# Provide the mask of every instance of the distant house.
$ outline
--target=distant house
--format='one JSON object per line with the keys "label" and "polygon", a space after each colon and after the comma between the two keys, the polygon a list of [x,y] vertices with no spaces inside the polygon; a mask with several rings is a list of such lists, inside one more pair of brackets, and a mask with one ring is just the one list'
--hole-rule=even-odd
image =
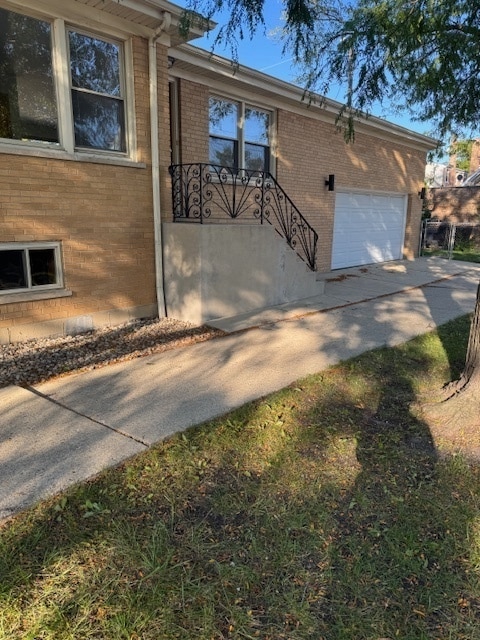
{"label": "distant house", "polygon": [[136,318],[165,314],[198,322],[311,295],[320,289],[315,275],[332,269],[416,256],[421,210],[420,191],[427,151],[436,145],[434,140],[372,117],[357,122],[355,144],[346,145],[334,124],[339,105],[332,102],[306,104],[300,89],[248,68],[233,69],[231,63],[185,43],[204,34],[196,26],[184,37],[179,32],[182,8],[163,0],[9,0],[0,1],[0,343],[75,332]]}
{"label": "distant house", "polygon": [[449,167],[447,164],[439,163],[427,163],[425,170],[425,185],[429,188],[440,188],[444,187],[449,186]]}

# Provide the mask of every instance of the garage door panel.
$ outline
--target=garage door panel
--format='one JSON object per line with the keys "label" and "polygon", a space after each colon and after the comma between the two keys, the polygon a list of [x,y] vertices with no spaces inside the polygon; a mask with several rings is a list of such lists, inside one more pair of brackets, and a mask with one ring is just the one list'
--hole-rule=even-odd
{"label": "garage door panel", "polygon": [[389,196],[372,194],[338,193],[336,199],[332,254],[332,269],[380,262],[402,258],[405,223],[405,196]]}

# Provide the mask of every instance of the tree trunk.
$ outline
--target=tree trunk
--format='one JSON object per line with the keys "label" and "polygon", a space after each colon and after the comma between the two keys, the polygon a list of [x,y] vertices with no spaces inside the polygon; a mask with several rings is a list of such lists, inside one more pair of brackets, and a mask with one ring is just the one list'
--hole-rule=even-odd
{"label": "tree trunk", "polygon": [[480,283],[477,290],[477,296],[475,309],[471,324],[468,343],[465,366],[459,380],[450,383],[445,389],[447,399],[453,397],[466,391],[468,387],[474,383],[480,374]]}
{"label": "tree trunk", "polygon": [[477,289],[476,305],[471,324],[465,366],[460,378],[445,387],[443,400],[433,405],[424,406],[424,415],[432,430],[432,434],[436,440],[450,451],[460,451],[468,455],[472,455],[476,458],[480,458],[480,283]]}

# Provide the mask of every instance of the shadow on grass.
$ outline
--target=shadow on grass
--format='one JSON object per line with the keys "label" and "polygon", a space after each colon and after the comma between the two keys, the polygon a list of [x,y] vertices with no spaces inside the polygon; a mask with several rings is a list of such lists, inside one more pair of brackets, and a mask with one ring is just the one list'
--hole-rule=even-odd
{"label": "shadow on grass", "polygon": [[463,624],[458,608],[458,599],[468,583],[467,576],[453,549],[460,541],[466,539],[471,514],[463,495],[458,503],[450,493],[448,482],[460,483],[451,476],[447,483],[429,431],[412,410],[416,397],[412,387],[412,368],[423,369],[423,364],[418,352],[407,355],[402,351],[395,352],[388,367],[382,366],[382,352],[374,352],[352,364],[352,374],[356,368],[369,378],[372,389],[378,390],[375,402],[363,407],[352,397],[345,397],[343,405],[357,411],[354,434],[359,471],[353,484],[344,494],[334,515],[335,523],[330,558],[333,570],[325,602],[325,625],[322,631],[325,638],[436,638],[461,637]]}
{"label": "shadow on grass", "polygon": [[467,314],[454,321],[439,326],[437,332],[448,360],[450,375],[450,380],[457,380],[460,376],[464,369],[471,322],[471,315]]}
{"label": "shadow on grass", "polygon": [[[478,639],[480,632],[477,523],[479,486],[478,470],[457,459],[439,460],[428,429],[415,410],[418,382],[433,365],[430,353],[420,339],[396,350],[376,350],[248,405],[220,419],[182,434],[121,466],[6,525],[2,530],[0,627],[12,637],[75,638],[209,639],[236,638],[341,640],[392,638],[412,639]],[[454,328],[443,337],[447,344],[458,330]]]}

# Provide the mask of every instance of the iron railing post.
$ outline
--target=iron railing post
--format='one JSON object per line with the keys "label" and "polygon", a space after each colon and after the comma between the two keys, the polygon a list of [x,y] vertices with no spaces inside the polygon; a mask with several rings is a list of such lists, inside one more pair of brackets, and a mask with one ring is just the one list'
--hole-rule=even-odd
{"label": "iron railing post", "polygon": [[203,195],[204,173],[204,169],[205,165],[201,163],[200,162],[199,168],[199,172],[200,182],[199,186],[200,194],[199,198],[200,202],[199,201],[200,211],[200,224],[203,224],[203,208],[204,210],[203,201]]}
{"label": "iron railing post", "polygon": [[266,173],[262,172],[261,198],[260,215],[260,222],[263,226],[264,220],[264,209],[265,195]]}

